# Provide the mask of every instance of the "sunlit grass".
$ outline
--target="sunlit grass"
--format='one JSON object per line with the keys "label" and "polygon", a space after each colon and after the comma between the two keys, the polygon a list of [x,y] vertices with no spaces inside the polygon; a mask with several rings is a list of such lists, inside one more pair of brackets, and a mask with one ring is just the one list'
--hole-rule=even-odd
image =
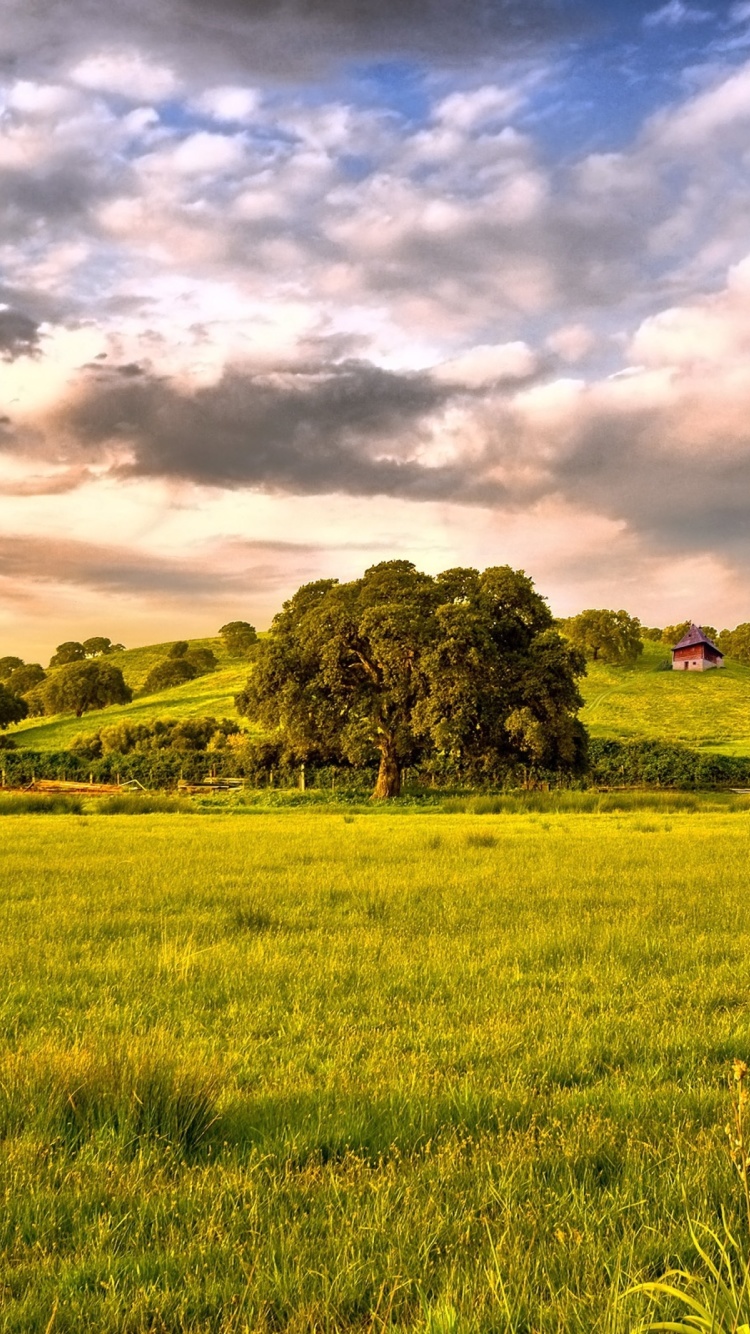
{"label": "sunlit grass", "polygon": [[680,741],[692,747],[734,755],[750,755],[750,667],[726,659],[724,668],[701,673],[661,670],[670,663],[670,651],[663,645],[646,642],[642,656],[633,667],[610,667],[597,663],[589,663],[587,677],[580,683],[585,705],[580,716],[593,737],[610,737],[621,740],[657,739],[670,742]]}
{"label": "sunlit grass", "polygon": [[744,1243],[745,1224],[725,1145],[727,1063],[750,1052],[750,907],[747,894],[748,823],[742,813],[687,812],[372,815],[307,811],[178,820],[173,815],[25,817],[4,821],[0,911],[0,1331],[59,1331],[414,1330],[631,1330],[649,1310],[645,1297],[622,1298],[616,1318],[612,1292],[697,1263],[688,1217],[720,1230],[722,1214]]}
{"label": "sunlit grass", "polygon": [[18,745],[41,751],[54,751],[67,749],[76,735],[115,724],[125,719],[135,722],[149,721],[155,718],[184,718],[206,716],[237,718],[233,697],[244,687],[250,668],[248,661],[227,657],[219,638],[190,641],[191,647],[209,647],[216,655],[219,665],[215,671],[179,686],[147,696],[136,696],[150,670],[165,657],[170,647],[168,643],[113,654],[109,660],[122,669],[126,681],[137,694],[130,705],[117,705],[90,713],[79,719],[72,716],[29,719],[11,731]]}

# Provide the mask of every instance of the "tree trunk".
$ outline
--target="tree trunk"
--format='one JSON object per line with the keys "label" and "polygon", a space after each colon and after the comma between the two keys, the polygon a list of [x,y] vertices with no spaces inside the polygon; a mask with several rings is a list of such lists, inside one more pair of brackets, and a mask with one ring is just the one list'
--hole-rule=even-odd
{"label": "tree trunk", "polygon": [[381,745],[381,756],[377,781],[372,796],[372,800],[384,800],[399,796],[401,788],[401,774],[394,746],[390,738],[386,738]]}

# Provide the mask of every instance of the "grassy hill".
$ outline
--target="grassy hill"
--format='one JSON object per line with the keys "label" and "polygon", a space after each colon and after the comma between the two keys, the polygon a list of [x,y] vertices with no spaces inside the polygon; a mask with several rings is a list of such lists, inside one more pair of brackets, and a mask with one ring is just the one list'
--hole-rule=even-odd
{"label": "grassy hill", "polygon": [[649,738],[684,742],[692,747],[738,756],[750,755],[750,668],[729,660],[724,669],[702,673],[671,671],[669,649],[661,645],[647,642],[642,657],[634,667],[613,667],[592,663],[581,688],[586,704],[580,716],[593,737],[608,737],[624,740]]}
{"label": "grassy hill", "polygon": [[[212,649],[219,662],[217,670],[187,683],[158,693],[134,699],[130,705],[117,705],[76,718],[68,716],[28,719],[12,732],[18,746],[44,751],[65,750],[77,733],[94,731],[122,720],[145,721],[157,718],[180,718],[210,715],[235,718],[234,696],[244,686],[249,670],[248,660],[228,657],[219,638],[190,640],[190,648],[203,647]],[[137,695],[152,667],[165,658],[173,641],[111,654],[108,661],[121,668],[126,681]]]}
{"label": "grassy hill", "polygon": [[[699,673],[670,671],[670,650],[658,644],[646,643],[643,656],[634,667],[613,667],[592,663],[581,687],[586,702],[581,716],[592,736],[626,740],[650,738],[684,742],[690,746],[732,755],[750,756],[750,668],[729,660],[724,670]],[[191,647],[211,647],[220,663],[217,670],[192,682],[76,719],[68,716],[48,719],[30,719],[12,731],[18,745],[40,750],[66,749],[76,734],[126,719],[145,721],[160,717],[192,717],[211,714],[217,717],[235,717],[234,696],[245,683],[250,667],[246,660],[228,658],[219,638],[191,640]],[[121,668],[127,682],[137,693],[154,665],[165,658],[172,642],[157,644],[113,654],[110,660]]]}

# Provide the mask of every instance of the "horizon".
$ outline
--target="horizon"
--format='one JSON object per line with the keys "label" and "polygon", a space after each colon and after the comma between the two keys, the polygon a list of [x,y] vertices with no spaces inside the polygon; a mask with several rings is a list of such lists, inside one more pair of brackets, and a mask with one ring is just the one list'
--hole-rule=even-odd
{"label": "horizon", "polygon": [[523,567],[559,617],[590,607],[625,607],[647,626],[680,622],[687,607],[718,628],[750,620],[748,597],[750,254],[746,157],[750,107],[750,3],[624,2],[468,0],[458,17],[446,0],[349,8],[336,0],[271,5],[219,0],[205,13],[197,0],[125,0],[112,14],[91,3],[10,1],[0,43],[0,654],[47,655],[59,641],[101,633],[131,645],[211,636],[225,620],[245,618],[262,630],[299,585],[319,577],[353,578],[381,559],[406,557],[430,574],[457,565]]}

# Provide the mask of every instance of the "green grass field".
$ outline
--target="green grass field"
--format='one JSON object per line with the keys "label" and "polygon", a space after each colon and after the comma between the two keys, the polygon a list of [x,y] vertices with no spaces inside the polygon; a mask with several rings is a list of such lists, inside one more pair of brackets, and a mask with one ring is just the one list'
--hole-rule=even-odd
{"label": "green grass field", "polygon": [[[90,713],[79,719],[67,715],[48,719],[30,718],[11,731],[18,745],[41,751],[65,750],[78,733],[94,731],[127,718],[133,721],[146,721],[158,718],[207,716],[237,718],[233,699],[246,682],[251,666],[249,661],[227,657],[219,638],[209,638],[190,641],[191,647],[204,647],[212,649],[218,660],[218,669],[183,685],[133,700],[129,705],[111,707]],[[166,657],[171,644],[165,643],[112,654],[108,660],[121,668],[126,681],[135,692],[139,691],[151,669]]]}
{"label": "green grass field", "polygon": [[642,657],[634,667],[611,667],[592,662],[581,688],[586,703],[580,717],[593,737],[609,737],[621,740],[655,739],[684,742],[690,746],[733,755],[750,755],[750,668],[729,659],[723,669],[701,673],[664,671],[670,660],[669,650],[664,646],[647,642]]}
{"label": "green grass field", "polygon": [[709,1223],[742,1215],[725,1145],[727,1063],[750,1052],[750,903],[747,892],[748,815],[733,811],[499,815],[292,812],[203,816],[12,816],[4,819],[0,944],[0,1330],[5,1334],[139,1334],[143,1331],[423,1331],[431,1333],[634,1330],[644,1309],[631,1297],[613,1308],[613,1293],[631,1278],[655,1278],[677,1259],[695,1265],[686,1214]]}

